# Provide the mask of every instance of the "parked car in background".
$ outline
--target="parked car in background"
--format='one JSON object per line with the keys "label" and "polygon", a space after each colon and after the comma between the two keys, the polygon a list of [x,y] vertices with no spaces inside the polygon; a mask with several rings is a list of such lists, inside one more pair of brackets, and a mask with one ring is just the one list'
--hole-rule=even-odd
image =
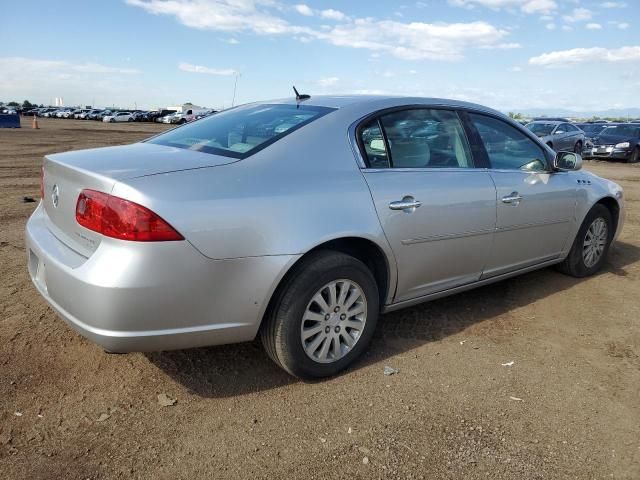
{"label": "parked car in background", "polygon": [[541,139],[541,141],[556,151],[572,151],[576,153],[581,153],[585,142],[585,137],[584,132],[577,127],[567,122],[554,120],[552,121],[541,120],[528,123],[525,127]]}
{"label": "parked car in background", "polygon": [[82,116],[91,111],[91,109],[79,109],[73,112],[73,118],[76,119],[80,119],[84,118]]}
{"label": "parked car in background", "polygon": [[58,111],[57,110],[57,108],[50,107],[46,107],[41,109],[40,109],[38,113],[38,116],[43,117],[50,117],[52,112]]}
{"label": "parked car in background", "polygon": [[500,113],[486,107],[452,100],[354,96],[337,96],[250,104],[231,109],[131,145],[46,155],[42,171],[43,198],[27,223],[25,239],[29,273],[38,291],[75,330],[112,352],[165,350],[249,341],[260,335],[268,355],[289,373],[304,378],[324,377],[342,371],[366,350],[376,328],[377,315],[552,265],[577,278],[594,274],[603,266],[610,245],[622,229],[625,216],[622,187],[581,169],[580,154],[552,151],[531,132]]}
{"label": "parked car in background", "polygon": [[545,122],[549,121],[568,122],[570,122],[570,120],[566,118],[562,117],[535,117],[531,120],[534,121],[541,121]]}
{"label": "parked car in background", "polygon": [[96,115],[95,120],[100,121],[102,121],[103,120],[105,116],[109,116],[113,114],[114,112],[114,111],[107,109],[102,111]]}
{"label": "parked car in background", "polygon": [[132,113],[132,117],[134,121],[138,121],[140,122],[144,121],[148,121],[148,116],[149,112],[145,111],[138,111]]}
{"label": "parked car in background", "polygon": [[90,115],[94,114],[100,111],[99,109],[86,109],[79,115],[79,119],[85,120],[90,119]]}
{"label": "parked car in background", "polygon": [[164,109],[163,110],[153,111],[149,112],[148,119],[150,121],[157,122],[161,123],[162,122],[161,118],[169,114],[172,114],[176,112],[176,110]]}
{"label": "parked car in background", "polygon": [[63,108],[59,110],[56,113],[55,117],[58,118],[69,118],[69,117],[75,109],[69,108]]}
{"label": "parked car in background", "polygon": [[626,123],[608,123],[593,139],[593,147],[590,152],[585,152],[585,157],[622,160],[628,163],[635,163],[639,161],[640,157],[640,124]]}
{"label": "parked car in background", "polygon": [[133,118],[131,113],[127,111],[118,111],[109,115],[105,115],[102,120],[104,122],[116,123],[117,122],[132,122]]}

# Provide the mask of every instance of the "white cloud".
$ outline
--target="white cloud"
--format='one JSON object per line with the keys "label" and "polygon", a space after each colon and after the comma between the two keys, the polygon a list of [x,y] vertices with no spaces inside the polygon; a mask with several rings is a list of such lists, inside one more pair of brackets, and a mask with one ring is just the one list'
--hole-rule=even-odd
{"label": "white cloud", "polygon": [[630,24],[626,22],[614,21],[609,21],[608,24],[613,25],[617,28],[623,30],[625,30],[629,28],[630,26]]}
{"label": "white cloud", "polygon": [[306,16],[313,16],[313,11],[310,7],[305,4],[298,4],[293,6],[294,10],[295,10],[300,14]]}
{"label": "white cloud", "polygon": [[236,70],[230,69],[218,69],[197,65],[192,64],[184,62],[180,62],[177,69],[187,72],[191,73],[210,74],[208,75],[227,76],[234,75],[237,73]]}
{"label": "white cloud", "polygon": [[624,8],[628,5],[624,2],[614,1],[608,1],[601,3],[600,7],[607,8]]}
{"label": "white cloud", "polygon": [[234,32],[249,31],[259,34],[303,33],[304,28],[293,26],[283,19],[278,17],[270,12],[268,8],[273,7],[273,2],[269,0],[125,0],[130,5],[139,7],[154,15],[166,15],[175,16],[181,23],[192,28]]}
{"label": "white cloud", "polygon": [[326,78],[322,78],[317,81],[317,84],[322,87],[330,87],[335,85],[339,82],[339,78],[337,77],[324,77]]}
{"label": "white cloud", "polygon": [[601,24],[597,23],[588,23],[586,26],[587,29],[592,30],[600,30],[603,28]]}
{"label": "white cloud", "polygon": [[556,25],[553,23],[549,23],[545,25],[546,29],[550,30],[554,30],[556,29]]}
{"label": "white cloud", "polygon": [[343,21],[348,19],[347,15],[340,11],[332,9],[325,9],[320,12],[320,16],[323,18],[333,20],[339,21]]}
{"label": "white cloud", "polygon": [[389,20],[381,21],[370,19],[358,19],[347,24],[337,25],[327,32],[317,33],[317,37],[334,45],[371,50],[377,52],[387,53],[403,59],[412,60],[426,59],[439,60],[457,60],[462,58],[465,50],[469,48],[514,48],[517,44],[506,44],[501,42],[509,33],[483,21],[467,23],[441,24],[431,24],[418,22],[404,23]]}
{"label": "white cloud", "polygon": [[508,9],[519,8],[522,12],[530,14],[547,14],[557,9],[557,2],[554,0],[448,0],[451,5],[473,8],[475,6],[481,6],[497,10],[505,8]]}
{"label": "white cloud", "polygon": [[579,22],[586,21],[591,19],[593,15],[591,11],[585,8],[580,7],[573,10],[570,15],[563,16],[563,19],[568,22],[573,23]]}
{"label": "white cloud", "polygon": [[[48,103],[52,100],[48,96],[63,96],[68,105],[91,104],[96,100],[97,105],[102,101],[122,100],[122,104],[133,105],[135,101],[143,101],[153,94],[158,95],[155,86],[147,87],[145,91],[138,88],[138,79],[141,71],[135,68],[128,68],[89,62],[74,62],[63,60],[42,59],[19,57],[0,57],[0,91],[5,98],[24,98],[41,103]],[[122,92],[126,92],[124,98]]]}
{"label": "white cloud", "polygon": [[629,46],[616,49],[609,49],[600,47],[586,48],[577,48],[568,50],[549,52],[529,59],[529,64],[544,67],[563,65],[572,65],[585,63],[606,62],[640,61],[640,46]]}
{"label": "white cloud", "polygon": [[514,72],[522,72],[523,69],[521,67],[517,66],[514,66],[508,69],[511,71]]}
{"label": "white cloud", "polygon": [[572,27],[568,25],[563,25],[561,28],[563,31],[568,32],[573,30],[573,27]]}
{"label": "white cloud", "polygon": [[[504,41],[510,32],[483,21],[464,23],[444,23],[402,22],[369,18],[353,19],[336,10],[322,10],[319,15],[344,22],[336,25],[323,25],[319,29],[294,25],[279,17],[280,6],[273,0],[125,0],[131,5],[139,7],[153,14],[173,16],[184,25],[192,28],[231,32],[251,32],[262,35],[289,35],[301,41],[320,40],[336,46],[364,49],[380,53],[386,53],[403,59],[414,60],[426,59],[439,60],[457,60],[463,58],[466,50],[473,48],[518,48],[518,44]],[[515,2],[524,6],[541,1],[528,0]]]}

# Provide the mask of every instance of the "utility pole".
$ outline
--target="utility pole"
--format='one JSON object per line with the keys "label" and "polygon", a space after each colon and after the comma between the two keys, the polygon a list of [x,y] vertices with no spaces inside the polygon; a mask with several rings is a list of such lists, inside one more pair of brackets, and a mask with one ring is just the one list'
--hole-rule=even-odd
{"label": "utility pole", "polygon": [[233,107],[235,103],[236,94],[237,88],[238,78],[242,75],[238,72],[235,72],[235,78],[234,85],[233,96],[231,106]]}

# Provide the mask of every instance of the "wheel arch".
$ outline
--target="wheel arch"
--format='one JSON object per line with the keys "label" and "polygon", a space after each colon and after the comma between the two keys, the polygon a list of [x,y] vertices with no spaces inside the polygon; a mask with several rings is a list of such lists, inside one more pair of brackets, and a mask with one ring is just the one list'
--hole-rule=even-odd
{"label": "wheel arch", "polygon": [[392,268],[391,260],[381,246],[372,240],[363,237],[350,236],[331,239],[317,245],[307,251],[291,264],[279,281],[272,293],[261,320],[261,325],[274,308],[282,291],[286,286],[301,264],[309,255],[322,250],[327,250],[341,252],[354,257],[363,262],[371,271],[377,283],[379,292],[379,303],[381,309],[387,302],[391,289],[395,289],[395,274]]}
{"label": "wheel arch", "polygon": [[617,200],[609,195],[598,200],[594,205],[598,205],[598,204],[602,205],[608,209],[611,214],[613,223],[613,230],[614,234],[617,231],[619,219],[620,211],[620,207]]}

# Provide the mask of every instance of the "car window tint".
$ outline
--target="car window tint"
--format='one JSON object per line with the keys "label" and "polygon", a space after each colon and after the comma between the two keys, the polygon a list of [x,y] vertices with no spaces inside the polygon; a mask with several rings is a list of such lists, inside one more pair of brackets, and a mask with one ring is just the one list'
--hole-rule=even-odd
{"label": "car window tint", "polygon": [[536,171],[543,171],[547,169],[547,165],[543,149],[527,136],[514,127],[503,121],[488,116],[477,114],[470,114],[470,117],[482,140],[488,155],[492,168],[501,169]]}
{"label": "car window tint", "polygon": [[389,145],[392,168],[439,168],[454,167],[469,168],[473,167],[469,146],[462,126],[457,114],[451,111],[434,109],[412,109],[393,112],[381,116],[380,120]]}
{"label": "car window tint", "polygon": [[389,162],[384,138],[377,119],[371,120],[360,128],[360,140],[364,151],[366,163],[369,168],[389,168]]}
{"label": "car window tint", "polygon": [[192,150],[241,159],[245,158],[259,151],[298,129],[334,110],[333,108],[308,105],[284,104],[261,104],[259,105],[249,105],[224,111],[159,135],[147,141],[151,143]]}

